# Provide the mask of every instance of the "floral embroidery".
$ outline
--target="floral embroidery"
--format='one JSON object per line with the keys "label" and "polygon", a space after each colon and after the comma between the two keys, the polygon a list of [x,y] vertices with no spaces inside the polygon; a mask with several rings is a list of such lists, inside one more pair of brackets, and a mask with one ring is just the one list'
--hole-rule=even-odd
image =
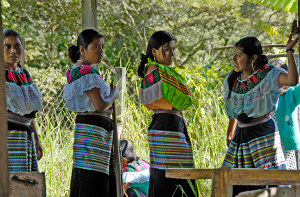
{"label": "floral embroidery", "polygon": [[84,75],[85,74],[91,73],[93,70],[91,66],[89,65],[82,65],[80,69],[80,73]]}
{"label": "floral embroidery", "polygon": [[138,172],[142,171],[142,169],[141,165],[137,165],[136,168],[137,173]]}
{"label": "floral embroidery", "polygon": [[7,77],[9,81],[17,83],[17,80],[15,74],[12,72],[8,72]]}
{"label": "floral embroidery", "polygon": [[26,83],[27,82],[26,75],[25,73],[19,73],[19,77],[22,83]]}
{"label": "floral embroidery", "polygon": [[245,83],[241,83],[241,87],[244,89],[246,89],[246,87]]}
{"label": "floral embroidery", "polygon": [[246,93],[260,83],[264,78],[274,67],[275,66],[266,64],[263,68],[258,69],[256,73],[255,73],[250,77],[245,80],[240,81],[237,79],[234,83],[232,91],[236,93],[238,93],[242,94]]}
{"label": "floral embroidery", "polygon": [[149,83],[153,84],[154,82],[154,77],[155,77],[153,73],[150,73],[147,78],[149,82]]}
{"label": "floral embroidery", "polygon": [[161,80],[161,79],[158,69],[153,70],[150,74],[149,74],[144,77],[141,84],[141,88],[143,88],[144,89],[149,87],[155,84]]}
{"label": "floral embroidery", "polygon": [[17,71],[12,71],[6,70],[6,81],[14,83],[18,85],[29,85],[33,83],[29,73],[26,69],[22,69]]}
{"label": "floral embroidery", "polygon": [[259,77],[255,75],[254,75],[251,77],[254,82],[258,81]]}
{"label": "floral embroidery", "polygon": [[76,80],[87,74],[93,74],[91,73],[98,74],[102,79],[102,77],[98,71],[96,69],[89,65],[81,65],[83,66],[76,67],[72,69],[72,67],[71,66],[66,74],[67,79],[68,83],[71,83]]}

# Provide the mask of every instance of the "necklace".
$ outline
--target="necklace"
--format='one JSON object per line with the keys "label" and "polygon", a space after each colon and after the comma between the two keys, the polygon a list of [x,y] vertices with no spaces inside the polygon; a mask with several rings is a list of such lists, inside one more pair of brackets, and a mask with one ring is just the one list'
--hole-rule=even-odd
{"label": "necklace", "polygon": [[242,72],[237,78],[237,80],[240,82],[246,81],[249,77],[250,78],[258,72],[258,70],[257,70],[254,72],[245,79],[242,78]]}
{"label": "necklace", "polygon": [[83,60],[79,60],[81,59],[77,60],[77,61],[83,63],[81,64],[90,65],[87,61]]}

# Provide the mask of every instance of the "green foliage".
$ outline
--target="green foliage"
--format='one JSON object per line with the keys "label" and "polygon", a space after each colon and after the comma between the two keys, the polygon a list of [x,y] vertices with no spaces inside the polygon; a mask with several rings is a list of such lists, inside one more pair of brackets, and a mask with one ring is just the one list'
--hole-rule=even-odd
{"label": "green foliage", "polygon": [[76,37],[80,30],[81,12],[81,0],[70,0],[62,1],[58,0],[36,1],[31,0],[27,1],[17,0],[6,0],[2,1],[3,9],[3,27],[4,29],[8,28],[16,30],[26,42],[25,52],[26,56],[26,62],[30,67],[45,68],[49,66],[54,67],[59,67],[67,65],[68,58],[66,50]]}
{"label": "green foliage", "polygon": [[274,9],[281,10],[288,12],[298,13],[298,0],[248,0],[254,3],[256,3],[264,5],[270,7]]}
{"label": "green foliage", "polygon": [[[105,0],[98,2],[97,10],[98,29],[105,37],[107,58],[104,59],[105,65],[120,66],[125,66],[136,71],[141,52],[144,52],[150,35],[156,30],[168,30],[177,38],[177,48],[175,64],[180,67],[190,63],[196,64],[210,60],[206,54],[212,55],[217,59],[230,56],[228,52],[220,51],[212,53],[212,48],[227,45],[233,45],[239,38],[249,35],[257,36],[264,43],[282,43],[287,38],[285,34],[289,28],[285,25],[292,21],[293,15],[275,11],[246,1],[226,0],[213,1],[203,0],[196,1],[192,0],[185,1],[173,0],[151,0],[147,1],[135,0],[118,0],[112,1]],[[71,44],[76,44],[76,40],[81,28],[81,1],[75,0],[24,1],[16,0],[2,0],[3,10],[3,22],[4,28],[12,28],[19,32],[26,41],[26,62],[30,67],[45,68],[49,67],[62,68],[69,63],[67,49]]]}

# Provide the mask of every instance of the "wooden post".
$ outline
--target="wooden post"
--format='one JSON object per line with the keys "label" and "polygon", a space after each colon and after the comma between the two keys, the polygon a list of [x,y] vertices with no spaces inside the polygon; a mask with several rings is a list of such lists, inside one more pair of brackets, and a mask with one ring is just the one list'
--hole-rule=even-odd
{"label": "wooden post", "polygon": [[[116,186],[116,191],[117,197],[121,197],[122,196],[122,192],[121,175],[121,168],[120,170],[121,165],[120,158],[119,145],[118,134],[117,123],[116,110],[115,103],[114,101],[112,105],[113,111],[113,121],[114,125],[113,138],[114,154],[115,164],[115,168]],[[111,83],[111,87],[113,86]]]}
{"label": "wooden post", "polygon": [[22,50],[20,60],[20,65],[24,67],[25,63],[25,40],[23,37],[21,40],[22,46]]}
{"label": "wooden post", "polygon": [[96,0],[82,0],[82,28],[83,30],[88,29],[92,29],[97,30],[97,5]]}
{"label": "wooden post", "polygon": [[126,68],[124,67],[117,67],[116,70],[116,79],[117,87],[119,90],[119,97],[116,104],[116,110],[118,125],[118,137],[119,139],[123,138],[123,125],[124,117],[122,116],[123,112],[124,100],[124,95],[126,88]]}
{"label": "wooden post", "polygon": [[0,197],[8,197],[9,195],[9,173],[8,160],[7,139],[7,117],[6,100],[5,79],[5,70],[3,52],[3,37],[2,16],[2,8],[0,3],[0,43],[2,43],[0,50],[0,102],[0,154]]}

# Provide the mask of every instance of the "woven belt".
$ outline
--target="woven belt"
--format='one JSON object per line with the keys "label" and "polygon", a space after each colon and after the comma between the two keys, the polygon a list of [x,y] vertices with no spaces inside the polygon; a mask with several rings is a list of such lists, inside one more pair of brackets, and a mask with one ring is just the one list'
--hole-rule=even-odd
{"label": "woven belt", "polygon": [[8,112],[7,113],[7,121],[11,123],[17,124],[19,125],[30,126],[33,119],[34,118],[28,118],[14,113]]}
{"label": "woven belt", "polygon": [[248,123],[243,123],[238,121],[238,126],[241,127],[246,127],[253,126],[259,124],[260,124],[267,121],[271,119],[271,117],[268,113],[268,115],[256,118],[252,120]]}
{"label": "woven belt", "polygon": [[178,110],[166,110],[160,109],[158,110],[154,110],[154,114],[159,114],[164,113],[178,115],[176,116],[182,117],[182,112]]}

